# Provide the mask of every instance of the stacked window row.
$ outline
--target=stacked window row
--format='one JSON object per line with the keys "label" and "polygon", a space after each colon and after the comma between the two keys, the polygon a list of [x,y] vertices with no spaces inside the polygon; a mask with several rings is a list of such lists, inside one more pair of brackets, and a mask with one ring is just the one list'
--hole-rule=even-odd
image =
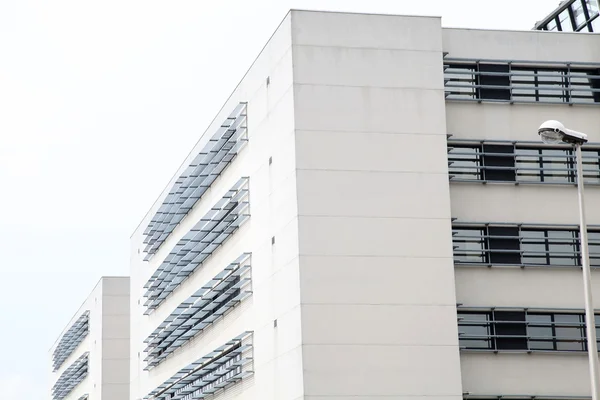
{"label": "stacked window row", "polygon": [[523,62],[513,62],[493,60],[471,60],[446,58],[444,62],[445,99],[453,100],[506,102],[515,103],[537,103],[600,104],[600,64],[579,64],[581,65],[555,63],[542,66]]}
{"label": "stacked window row", "polygon": [[89,353],[86,352],[70,365],[61,375],[52,388],[52,396],[53,400],[61,400],[67,397],[75,387],[81,383],[87,376],[88,372],[88,361]]}
{"label": "stacked window row", "polygon": [[232,236],[235,231],[249,218],[249,178],[242,178],[222,197],[174,247],[144,286],[146,290],[144,296],[147,300],[144,305],[151,311],[155,309],[185,280],[221,245]]}
{"label": "stacked window row", "polygon": [[559,8],[540,23],[536,24],[535,29],[539,30],[573,32],[600,32],[600,25],[599,8],[597,0],[571,0],[563,2]]}
{"label": "stacked window row", "polygon": [[146,339],[147,347],[144,351],[147,355],[144,360],[147,364],[146,370],[150,370],[159,364],[177,349],[188,342],[234,308],[245,299],[251,295],[250,254],[243,254],[234,261],[176,308]]}
{"label": "stacked window row", "polygon": [[63,334],[53,353],[53,371],[56,372],[84,339],[87,335],[89,330],[89,311],[84,311],[68,330]]}
{"label": "stacked window row", "polygon": [[[492,309],[478,310],[458,309],[459,344],[463,349],[474,350],[490,350],[494,351],[511,350],[581,352],[587,351],[585,325],[585,317],[583,313],[574,313],[559,311],[509,310],[500,310]],[[595,315],[596,332],[600,337],[600,315]]]}
{"label": "stacked window row", "polygon": [[145,237],[144,241],[146,245],[144,251],[147,255],[144,260],[149,260],[158,250],[162,244],[180,222],[200,199],[212,184],[230,164],[243,146],[247,143],[246,103],[240,103],[223,123],[202,150],[190,163],[176,181],[160,207],[152,218],[144,232]]}
{"label": "stacked window row", "polygon": [[[448,140],[448,160],[450,180],[455,181],[506,182],[523,183],[572,184],[576,183],[576,158],[573,148],[553,146],[549,147],[536,144],[497,142],[474,142],[455,140]],[[584,183],[589,184],[600,184],[600,147],[584,146],[582,152]]]}
{"label": "stacked window row", "polygon": [[181,370],[147,395],[143,400],[184,400],[201,399],[214,394],[223,389],[239,382],[253,374],[252,366],[253,362],[252,351],[252,332],[245,332],[201,358]]}
{"label": "stacked window row", "polygon": [[[455,223],[452,228],[454,260],[457,265],[504,265],[572,267],[581,265],[579,238],[579,232],[577,228],[546,227],[523,225],[463,224]],[[600,267],[600,230],[588,230],[588,238],[590,258],[590,266],[595,267]]]}

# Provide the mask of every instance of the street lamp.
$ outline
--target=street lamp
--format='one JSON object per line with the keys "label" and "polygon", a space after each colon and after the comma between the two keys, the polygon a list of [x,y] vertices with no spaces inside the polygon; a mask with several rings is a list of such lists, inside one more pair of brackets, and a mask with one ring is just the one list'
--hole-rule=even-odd
{"label": "street lamp", "polygon": [[573,145],[576,151],[578,197],[579,203],[581,260],[583,272],[585,308],[586,333],[590,373],[592,396],[592,400],[600,400],[599,364],[596,337],[594,308],[592,298],[591,277],[588,246],[587,227],[585,219],[583,171],[583,166],[581,146],[588,141],[586,134],[565,128],[563,124],[557,121],[551,120],[543,123],[537,131],[544,143],[551,144],[563,143]]}

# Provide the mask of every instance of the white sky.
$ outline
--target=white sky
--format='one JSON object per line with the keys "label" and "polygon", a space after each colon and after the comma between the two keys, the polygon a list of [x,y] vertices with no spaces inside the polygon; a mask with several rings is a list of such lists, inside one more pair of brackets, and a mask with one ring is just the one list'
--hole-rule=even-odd
{"label": "white sky", "polygon": [[84,1],[0,0],[0,272],[0,344],[0,399],[5,400],[40,400],[48,397],[49,348],[101,275],[127,275],[129,236],[259,52],[289,8],[340,10],[441,16],[445,27],[497,28],[527,30],[556,7],[560,0],[411,0],[272,0]]}

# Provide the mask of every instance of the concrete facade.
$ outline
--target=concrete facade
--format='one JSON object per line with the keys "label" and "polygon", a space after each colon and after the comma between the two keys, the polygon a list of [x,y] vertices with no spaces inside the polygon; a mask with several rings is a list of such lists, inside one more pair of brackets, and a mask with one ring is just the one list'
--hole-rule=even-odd
{"label": "concrete facade", "polygon": [[[73,400],[85,399],[94,400],[127,400],[129,396],[129,348],[130,340],[129,301],[130,285],[128,277],[102,277],[98,283],[71,320],[50,350],[51,367],[50,400],[60,399]],[[69,376],[67,370],[87,354],[87,363],[81,367],[86,372],[80,382],[73,375]],[[66,343],[66,336],[72,337],[77,345],[62,354],[69,355],[56,370],[56,360],[61,352],[61,343]],[[53,389],[62,377],[67,378],[66,383],[76,385],[66,393],[58,394]],[[79,333],[73,334],[71,328],[86,319],[85,326]]]}
{"label": "concrete facade", "polygon": [[[515,32],[442,29],[440,18],[291,11],[131,238],[131,400],[160,399],[175,391],[188,400],[208,389],[220,399],[329,400],[356,399],[462,399],[464,395],[588,396],[586,352],[530,354],[463,351],[459,342],[456,307],[536,307],[555,310],[583,309],[580,268],[474,268],[455,265],[453,222],[577,225],[576,190],[572,185],[522,185],[474,182],[456,183],[449,179],[448,153],[449,139],[478,140],[537,141],[537,126],[546,119],[557,119],[590,135],[590,142],[600,142],[598,105],[521,104],[447,100],[444,57],[464,59],[527,60],[532,63],[600,63],[600,36],[536,32]],[[160,235],[154,253],[147,226],[182,211],[165,211],[165,203],[180,209],[186,189],[170,194],[172,188],[184,184],[187,168],[240,103],[246,105],[247,143],[168,233]],[[179,312],[198,300],[197,290],[209,286],[239,255],[249,253],[251,295],[233,302],[189,339],[175,338],[211,314],[210,310],[190,319]],[[216,215],[211,211],[241,177],[248,177],[248,219],[214,246],[209,239],[190,239],[190,233],[203,232],[198,226]],[[227,354],[220,346],[246,332],[247,362],[221,379],[222,364],[214,360]],[[178,282],[155,309],[147,306],[153,288],[163,290],[167,282]],[[191,248],[208,242],[207,257],[190,271],[182,272],[201,252]],[[188,310],[203,309],[225,293],[219,292]],[[587,211],[591,224],[600,224],[600,213],[593,206]],[[149,351],[163,358],[150,368],[145,360]],[[589,204],[600,199],[596,186],[587,190]],[[158,270],[167,281],[152,285]],[[207,370],[186,381],[186,375],[202,368]],[[559,206],[564,202],[573,203],[573,210]]]}

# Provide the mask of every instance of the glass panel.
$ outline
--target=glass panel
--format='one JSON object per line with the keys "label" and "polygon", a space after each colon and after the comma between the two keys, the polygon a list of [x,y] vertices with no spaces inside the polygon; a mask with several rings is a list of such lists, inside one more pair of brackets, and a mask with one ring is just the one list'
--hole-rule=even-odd
{"label": "glass panel", "polygon": [[[594,315],[594,321],[596,324],[596,342],[597,344],[600,339],[600,315]],[[587,348],[587,343],[585,346],[586,350]],[[586,338],[587,340],[587,335]]]}
{"label": "glass panel", "polygon": [[557,350],[570,351],[584,351],[584,346],[583,340],[584,338],[582,324],[582,316],[577,314],[554,314],[555,326],[555,332],[557,344]]}
{"label": "glass panel", "polygon": [[475,66],[468,66],[457,64],[449,64],[445,66],[445,71],[444,76],[446,83],[446,94],[448,98],[476,98],[474,86],[475,82]]}
{"label": "glass panel", "polygon": [[476,228],[472,229],[453,229],[453,236],[454,256],[455,262],[474,263],[484,263],[486,259],[485,252],[485,247],[484,230],[481,228]]}
{"label": "glass panel", "polygon": [[555,346],[552,323],[552,314],[527,314],[528,327],[527,328],[527,333],[530,339],[530,349],[541,350],[554,350]]}
{"label": "glass panel", "polygon": [[598,14],[599,10],[598,0],[584,0],[585,5],[587,6],[588,13],[590,17],[590,18]]}
{"label": "glass panel", "polygon": [[480,153],[480,147],[460,147],[450,146],[454,147],[449,150],[448,158],[449,166],[449,173],[458,179],[480,180],[481,178],[480,169],[478,168],[481,164]]}
{"label": "glass panel", "polygon": [[588,238],[590,261],[590,266],[600,267],[600,232],[596,231],[588,231]]}
{"label": "glass panel", "polygon": [[574,266],[579,264],[579,260],[576,254],[577,248],[577,235],[575,231],[558,231],[548,230],[548,244],[550,265],[561,265]]}
{"label": "glass panel", "polygon": [[539,265],[547,265],[548,263],[546,248],[547,242],[545,230],[521,230],[521,247],[524,253],[522,258],[524,264]]}
{"label": "glass panel", "polygon": [[519,311],[494,311],[494,332],[496,336],[496,348],[499,350],[528,350],[527,328],[525,316],[525,312]]}
{"label": "glass panel", "polygon": [[584,149],[583,153],[583,161],[584,181],[591,183],[600,183],[600,155],[598,151],[585,151]]}
{"label": "glass panel", "polygon": [[522,181],[533,181],[538,182],[541,180],[540,175],[540,161],[541,153],[539,149],[516,148],[515,151],[516,156],[517,180]]}
{"label": "glass panel", "polygon": [[553,19],[547,23],[546,27],[548,31],[555,31],[559,30],[557,28],[556,19]]}
{"label": "glass panel", "polygon": [[543,156],[542,165],[542,170],[541,174],[543,182],[559,182],[561,183],[570,182],[570,177],[574,174],[568,170],[573,165],[572,160],[572,151],[565,149],[542,149],[541,151]]}
{"label": "glass panel", "polygon": [[559,14],[559,18],[562,30],[562,31],[571,32],[573,31],[572,23],[570,17],[569,13],[569,9],[568,8]]}
{"label": "glass panel", "polygon": [[491,343],[489,320],[489,314],[485,313],[478,314],[472,313],[464,313],[458,312],[459,324],[458,325],[460,346],[468,348],[483,349],[492,349]]}
{"label": "glass panel", "polygon": [[583,4],[580,2],[583,0],[577,0],[573,3],[572,8],[575,19],[575,25],[576,25],[578,29],[584,25],[586,21],[586,19],[583,8]]}

